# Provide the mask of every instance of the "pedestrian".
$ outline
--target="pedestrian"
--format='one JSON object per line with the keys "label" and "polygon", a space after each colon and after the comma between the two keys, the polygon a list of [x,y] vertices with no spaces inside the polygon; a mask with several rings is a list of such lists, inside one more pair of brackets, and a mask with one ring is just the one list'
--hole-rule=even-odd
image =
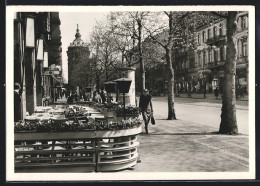
{"label": "pedestrian", "polygon": [[107,102],[106,101],[106,97],[103,89],[102,88],[100,95],[102,102],[103,103]]}
{"label": "pedestrian", "polygon": [[69,104],[73,104],[73,95],[70,93],[67,98],[67,103]]}
{"label": "pedestrian", "polygon": [[95,91],[94,94],[94,101],[98,103],[101,103],[101,97],[98,91]]}
{"label": "pedestrian", "polygon": [[217,100],[219,95],[219,90],[218,85],[215,90],[215,96]]}
{"label": "pedestrian", "polygon": [[14,86],[14,122],[19,122],[17,121],[21,120],[21,88],[19,83],[15,83]]}
{"label": "pedestrian", "polygon": [[148,89],[144,89],[140,97],[139,106],[140,109],[142,114],[145,125],[146,134],[148,134],[148,127],[149,121],[151,117],[151,116],[153,113],[152,101],[152,97],[149,93],[149,90]]}

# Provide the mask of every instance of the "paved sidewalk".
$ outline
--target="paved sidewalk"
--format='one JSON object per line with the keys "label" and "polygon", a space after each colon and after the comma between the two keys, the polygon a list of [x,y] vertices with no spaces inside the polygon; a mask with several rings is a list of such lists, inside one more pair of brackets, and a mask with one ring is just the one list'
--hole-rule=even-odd
{"label": "paved sidewalk", "polygon": [[180,120],[171,121],[162,119],[157,117],[156,125],[149,125],[149,134],[145,134],[143,133],[139,135],[139,139],[140,145],[139,150],[141,159],[141,163],[136,164],[134,172],[220,172],[226,171],[231,172],[240,172],[249,171],[249,141],[247,135],[222,135],[216,134],[216,129],[210,127],[189,122],[185,122]]}

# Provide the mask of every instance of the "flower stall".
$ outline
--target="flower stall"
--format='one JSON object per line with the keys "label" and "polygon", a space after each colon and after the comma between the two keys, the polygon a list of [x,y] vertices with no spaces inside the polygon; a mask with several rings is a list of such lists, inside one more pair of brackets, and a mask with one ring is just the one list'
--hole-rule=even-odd
{"label": "flower stall", "polygon": [[126,119],[114,119],[110,120],[103,113],[102,109],[111,109],[115,113],[115,117],[120,116],[122,110],[121,106],[114,104],[112,107],[104,105],[96,105],[95,108],[82,105],[61,105],[41,111],[35,112],[32,116],[28,116],[24,121],[16,122],[14,128],[15,152],[15,172],[64,172],[73,170],[81,172],[99,171],[111,171],[124,169],[132,167],[137,163],[139,156],[138,149],[139,143],[137,139],[138,134],[142,131],[141,127],[142,121],[137,117],[133,117],[138,115],[138,109],[130,106],[125,108],[131,116]]}

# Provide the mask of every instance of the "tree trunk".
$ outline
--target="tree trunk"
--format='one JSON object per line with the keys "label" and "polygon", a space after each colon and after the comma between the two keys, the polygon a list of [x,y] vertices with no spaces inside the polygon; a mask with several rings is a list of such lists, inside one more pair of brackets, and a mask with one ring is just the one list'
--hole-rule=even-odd
{"label": "tree trunk", "polygon": [[223,94],[222,106],[221,121],[220,126],[219,133],[224,134],[237,134],[238,132],[236,116],[236,102],[235,85],[236,65],[237,55],[236,40],[234,36],[236,31],[236,18],[237,12],[228,12],[227,25],[227,59],[224,67],[225,67],[224,87]]}
{"label": "tree trunk", "polygon": [[167,66],[168,74],[167,72],[168,88],[168,120],[175,120],[176,118],[174,106],[174,68],[173,70],[172,66],[171,49],[167,48],[166,49],[166,58]]}
{"label": "tree trunk", "polygon": [[140,66],[141,82],[142,80],[141,87],[141,92],[144,88],[145,90],[145,73],[144,64],[142,58],[142,27],[141,20],[139,20],[137,21],[138,25],[138,46],[139,62]]}

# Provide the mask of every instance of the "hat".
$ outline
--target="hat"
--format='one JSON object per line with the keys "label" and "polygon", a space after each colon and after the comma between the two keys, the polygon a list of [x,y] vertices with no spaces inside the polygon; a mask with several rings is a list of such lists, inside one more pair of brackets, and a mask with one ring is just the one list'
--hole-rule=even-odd
{"label": "hat", "polygon": [[145,92],[146,92],[150,91],[147,89],[142,90]]}

